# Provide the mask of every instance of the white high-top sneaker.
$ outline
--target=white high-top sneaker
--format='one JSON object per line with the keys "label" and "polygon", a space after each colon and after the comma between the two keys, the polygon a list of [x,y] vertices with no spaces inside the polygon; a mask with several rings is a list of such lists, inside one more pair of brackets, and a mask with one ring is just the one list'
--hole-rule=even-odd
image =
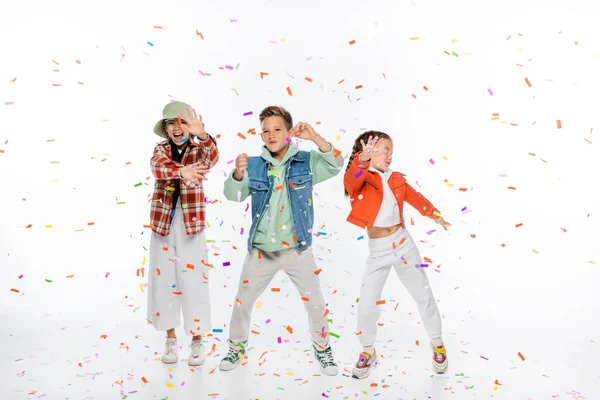
{"label": "white high-top sneaker", "polygon": [[190,346],[191,350],[190,355],[188,361],[188,365],[193,366],[198,366],[203,365],[206,359],[206,355],[205,348],[203,344],[202,340],[192,340]]}
{"label": "white high-top sneaker", "polygon": [[165,349],[163,354],[161,358],[162,362],[168,364],[175,364],[178,360],[178,348],[177,339],[167,338],[165,345]]}

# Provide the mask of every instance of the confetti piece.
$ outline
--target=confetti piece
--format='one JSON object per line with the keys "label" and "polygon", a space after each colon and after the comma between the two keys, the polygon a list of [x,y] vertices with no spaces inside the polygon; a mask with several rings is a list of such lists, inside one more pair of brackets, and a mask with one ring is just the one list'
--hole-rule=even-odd
{"label": "confetti piece", "polygon": [[307,302],[309,302],[310,301],[308,297],[301,297],[301,300]]}
{"label": "confetti piece", "polygon": [[271,288],[271,292],[280,292],[280,288]]}
{"label": "confetti piece", "polygon": [[523,360],[521,361],[525,361],[525,359],[523,355],[520,353],[522,352],[518,352],[518,356]]}
{"label": "confetti piece", "polygon": [[355,44],[357,42],[354,40],[352,40],[348,43],[351,45]]}
{"label": "confetti piece", "polygon": [[413,37],[411,37],[410,40],[414,41],[419,40],[419,37],[417,36]]}
{"label": "confetti piece", "polygon": [[16,289],[12,288],[11,289],[10,288],[11,292],[19,293],[20,291]]}
{"label": "confetti piece", "polygon": [[494,93],[493,92],[491,88],[488,88],[487,90],[491,97],[492,96],[493,96]]}
{"label": "confetti piece", "polygon": [[247,139],[246,138],[243,134],[238,132],[237,136],[243,139]]}
{"label": "confetti piece", "polygon": [[286,89],[288,94],[290,95],[288,96],[292,96],[292,92],[290,87],[288,87]]}
{"label": "confetti piece", "polygon": [[171,383],[167,383],[166,386],[170,388],[174,388],[175,386]]}
{"label": "confetti piece", "polygon": [[263,77],[269,75],[269,73],[265,72],[260,72],[260,78],[263,79]]}
{"label": "confetti piece", "polygon": [[532,85],[528,79],[526,76],[525,81],[528,86],[528,87],[532,87]]}
{"label": "confetti piece", "polygon": [[516,224],[515,227],[517,228],[523,225],[523,223],[518,223],[520,224]]}
{"label": "confetti piece", "polygon": [[558,129],[562,129],[562,125],[561,120],[557,120],[556,123],[557,123],[557,127]]}
{"label": "confetti piece", "polygon": [[359,85],[355,86],[355,89],[361,89],[362,87],[362,85]]}
{"label": "confetti piece", "polygon": [[152,48],[154,45],[154,44],[148,41],[147,44],[151,46]]}
{"label": "confetti piece", "polygon": [[489,361],[489,359],[483,356],[480,356],[480,358],[485,359],[483,360]]}
{"label": "confetti piece", "polygon": [[291,334],[293,334],[293,329],[292,327],[288,325],[286,328],[287,331]]}
{"label": "confetti piece", "polygon": [[315,271],[314,272],[315,275],[319,275],[322,271],[322,269],[320,268]]}
{"label": "confetti piece", "polygon": [[247,112],[246,112],[242,115],[245,116],[253,115],[253,112],[251,111]]}
{"label": "confetti piece", "polygon": [[15,103],[13,101],[9,101],[4,103],[6,105],[12,105]]}
{"label": "confetti piece", "polygon": [[339,335],[332,332],[329,332],[329,335],[339,339],[340,337]]}
{"label": "confetti piece", "polygon": [[[110,272],[108,272],[105,274],[105,278],[109,278],[108,277],[110,274]],[[160,275],[160,271],[158,274]],[[158,268],[157,271],[159,271]]]}
{"label": "confetti piece", "polygon": [[53,281],[49,279],[45,279],[46,282],[50,283],[54,282]]}
{"label": "confetti piece", "polygon": [[148,383],[148,380],[144,377],[141,378],[141,379],[144,383]]}
{"label": "confetti piece", "polygon": [[305,77],[305,80],[312,83],[313,81],[311,78],[307,77]]}
{"label": "confetti piece", "polygon": [[377,302],[376,300],[376,305],[382,305],[386,303],[386,300],[378,300]]}
{"label": "confetti piece", "polygon": [[74,274],[71,274],[66,276],[67,279],[75,277],[74,276]]}

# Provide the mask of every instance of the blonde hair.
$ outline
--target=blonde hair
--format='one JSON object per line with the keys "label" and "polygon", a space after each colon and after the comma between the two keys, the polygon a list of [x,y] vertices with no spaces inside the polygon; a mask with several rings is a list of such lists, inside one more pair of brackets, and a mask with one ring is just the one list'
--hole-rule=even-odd
{"label": "blonde hair", "polygon": [[266,118],[274,116],[279,116],[283,118],[285,125],[286,129],[289,130],[293,127],[293,122],[292,117],[289,111],[284,108],[280,106],[268,106],[262,110],[259,116],[260,123],[262,123]]}

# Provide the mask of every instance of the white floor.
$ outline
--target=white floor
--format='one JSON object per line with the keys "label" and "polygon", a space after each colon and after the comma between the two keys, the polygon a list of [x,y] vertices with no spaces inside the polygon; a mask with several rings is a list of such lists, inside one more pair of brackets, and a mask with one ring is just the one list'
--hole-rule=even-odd
{"label": "white floor", "polygon": [[[354,307],[359,284],[354,278],[362,266],[345,269],[343,281],[334,273],[335,263],[324,269],[322,281],[331,313],[333,332],[340,336],[332,345],[341,370],[337,378],[321,375],[310,350],[305,313],[294,289],[285,275],[278,275],[270,287],[281,287],[281,293],[265,292],[253,314],[251,346],[246,364],[227,374],[218,370],[218,362],[226,351],[225,344],[231,297],[242,253],[233,259],[231,271],[217,270],[211,275],[215,327],[224,327],[223,333],[215,332],[206,342],[209,355],[204,368],[189,368],[186,362],[188,340],[179,329],[180,345],[184,347],[177,365],[163,365],[159,360],[164,335],[145,323],[145,293],[131,291],[143,279],[135,276],[136,268],[112,269],[113,281],[96,271],[97,279],[75,276],[36,286],[36,292],[11,293],[10,302],[2,307],[0,332],[1,376],[0,399],[180,399],[203,398],[228,399],[509,399],[600,399],[600,353],[598,323],[598,294],[593,290],[597,269],[590,265],[588,279],[579,282],[565,278],[561,283],[563,291],[553,296],[543,288],[505,288],[503,283],[486,285],[469,266],[468,259],[463,263],[446,262],[441,269],[461,268],[461,272],[428,272],[443,314],[450,366],[446,375],[433,375],[431,369],[431,350],[412,303],[395,276],[391,275],[382,297],[388,300],[383,309],[377,349],[381,356],[380,364],[366,380],[358,381],[348,376],[360,349],[355,332]],[[318,248],[317,257],[326,257],[322,247]],[[285,329],[288,324],[295,330],[291,336]]]}

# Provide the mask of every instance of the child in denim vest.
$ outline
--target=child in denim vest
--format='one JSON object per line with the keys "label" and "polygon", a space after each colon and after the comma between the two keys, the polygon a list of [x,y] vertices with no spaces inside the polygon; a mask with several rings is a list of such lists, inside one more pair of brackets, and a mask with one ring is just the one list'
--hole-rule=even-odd
{"label": "child in denim vest", "polygon": [[[243,266],[230,324],[228,355],[220,362],[220,369],[226,371],[234,369],[244,356],[248,338],[251,313],[255,302],[272,280],[278,271],[283,270],[296,287],[308,313],[314,353],[323,372],[328,375],[336,375],[338,371],[329,342],[329,329],[316,266],[311,248],[314,206],[312,196],[313,186],[338,174],[343,164],[343,159],[330,143],[317,134],[310,125],[301,122],[294,129],[291,114],[282,107],[270,106],[262,111],[259,118],[262,130],[261,136],[264,143],[260,157],[252,157],[242,154],[236,158],[236,167],[225,181],[224,194],[228,200],[240,202],[251,196],[252,200],[252,225],[249,232],[248,251]],[[290,137],[313,141],[321,151],[299,151],[292,146]]]}

